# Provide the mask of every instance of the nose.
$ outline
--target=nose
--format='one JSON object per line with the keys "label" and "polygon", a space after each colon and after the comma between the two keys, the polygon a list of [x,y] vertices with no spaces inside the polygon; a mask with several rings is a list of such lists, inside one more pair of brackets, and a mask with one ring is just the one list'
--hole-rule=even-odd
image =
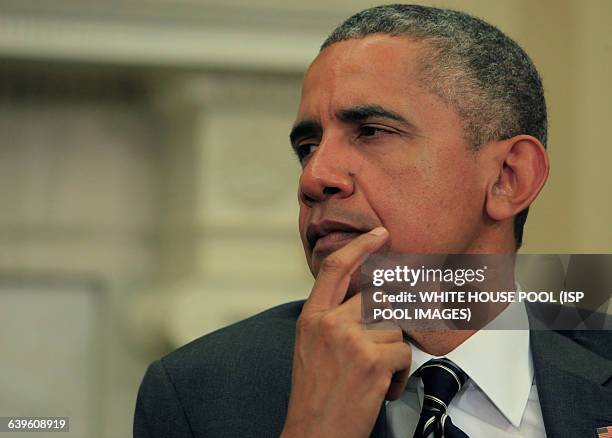
{"label": "nose", "polygon": [[312,155],[304,168],[299,181],[299,190],[300,200],[308,205],[326,200],[331,197],[345,198],[351,196],[354,191],[354,173],[350,170],[354,160],[354,151],[339,142],[322,141],[317,149]]}

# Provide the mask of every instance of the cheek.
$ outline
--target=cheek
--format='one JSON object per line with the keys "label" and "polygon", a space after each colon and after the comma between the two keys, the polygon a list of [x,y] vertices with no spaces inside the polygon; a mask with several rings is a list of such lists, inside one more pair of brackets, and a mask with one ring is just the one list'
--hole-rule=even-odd
{"label": "cheek", "polygon": [[391,234],[390,251],[395,252],[448,252],[460,250],[471,238],[482,214],[482,201],[477,179],[473,170],[460,166],[448,170],[444,167],[424,164],[388,173],[389,180],[387,194],[378,204],[378,213],[383,223],[388,227]]}
{"label": "cheek", "polygon": [[306,222],[307,217],[309,210],[310,209],[301,202],[299,202],[299,211],[298,224],[300,237],[303,243],[304,243],[304,238]]}
{"label": "cheek", "polygon": [[313,275],[316,275],[311,263],[312,262],[308,244],[305,237],[305,229],[306,223],[310,209],[301,202],[299,202],[299,215],[298,222],[300,239],[302,244],[307,264]]}

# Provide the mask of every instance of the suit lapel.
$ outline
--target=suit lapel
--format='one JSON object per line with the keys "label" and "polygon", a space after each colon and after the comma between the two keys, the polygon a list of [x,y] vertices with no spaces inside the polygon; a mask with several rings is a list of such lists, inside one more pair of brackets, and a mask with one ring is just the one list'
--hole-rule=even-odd
{"label": "suit lapel", "polygon": [[[595,428],[612,425],[612,387],[606,386],[612,377],[612,362],[582,346],[574,337],[588,337],[590,332],[567,332],[568,336],[555,331],[543,330],[541,331],[532,331],[530,335],[535,377],[547,435],[553,437],[586,437],[595,436]],[[612,333],[606,336],[608,347],[612,347]]]}

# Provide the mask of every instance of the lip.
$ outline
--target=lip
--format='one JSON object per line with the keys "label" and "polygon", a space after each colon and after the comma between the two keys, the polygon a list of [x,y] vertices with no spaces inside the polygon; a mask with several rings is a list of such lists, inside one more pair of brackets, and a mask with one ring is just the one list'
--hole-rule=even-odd
{"label": "lip", "polygon": [[359,235],[367,231],[361,227],[343,222],[330,220],[326,220],[310,225],[307,229],[306,236],[311,252],[331,252],[341,247]]}
{"label": "lip", "polygon": [[362,233],[355,232],[334,231],[318,239],[315,244],[313,249],[313,253],[329,253],[334,251],[340,248],[345,245],[351,240],[355,238]]}

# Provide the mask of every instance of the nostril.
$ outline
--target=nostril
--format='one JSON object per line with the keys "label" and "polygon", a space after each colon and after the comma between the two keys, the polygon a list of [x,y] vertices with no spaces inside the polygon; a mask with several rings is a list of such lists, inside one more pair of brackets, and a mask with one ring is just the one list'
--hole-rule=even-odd
{"label": "nostril", "polygon": [[341,191],[340,190],[340,189],[336,187],[325,187],[323,190],[323,194],[326,195],[333,195]]}
{"label": "nostril", "polygon": [[302,191],[301,194],[302,202],[303,202],[308,205],[311,205],[317,201],[312,197],[308,195]]}

